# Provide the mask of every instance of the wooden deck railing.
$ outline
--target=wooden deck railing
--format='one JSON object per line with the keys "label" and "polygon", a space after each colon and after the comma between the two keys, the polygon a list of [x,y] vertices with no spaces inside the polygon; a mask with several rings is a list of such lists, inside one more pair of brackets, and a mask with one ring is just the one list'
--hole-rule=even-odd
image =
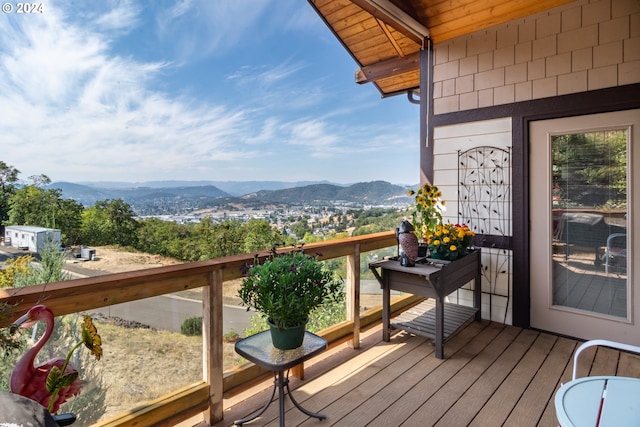
{"label": "wooden deck railing", "polygon": [[[222,403],[224,394],[255,378],[262,373],[257,367],[235,369],[230,372],[223,372],[223,281],[241,278],[241,267],[253,259],[254,254],[243,254],[204,261],[175,265],[20,288],[0,289],[0,301],[16,305],[18,316],[37,303],[45,303],[57,316],[65,315],[190,289],[203,288],[203,381],[173,392],[137,408],[118,415],[96,425],[105,426],[118,426],[127,425],[146,426],[171,425],[202,412],[205,412],[205,421],[212,424],[222,419],[223,410]],[[322,260],[347,256],[347,321],[321,332],[330,343],[343,342],[350,339],[356,349],[359,345],[359,332],[361,328],[380,319],[380,308],[360,315],[360,253],[393,246],[397,243],[393,231],[305,245],[304,250],[310,254],[319,253]],[[414,303],[414,298],[408,297],[398,302],[396,309]],[[267,257],[266,251],[259,256]]]}

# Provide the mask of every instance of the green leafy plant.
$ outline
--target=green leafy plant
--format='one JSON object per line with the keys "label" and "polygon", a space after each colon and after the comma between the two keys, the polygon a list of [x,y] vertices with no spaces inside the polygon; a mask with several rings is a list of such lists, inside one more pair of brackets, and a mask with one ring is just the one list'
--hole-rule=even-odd
{"label": "green leafy plant", "polygon": [[318,259],[319,254],[312,256],[303,252],[303,248],[299,247],[286,252],[277,253],[275,248],[271,250],[270,256],[261,265],[256,257],[253,265],[249,266],[244,280],[238,292],[243,304],[247,306],[247,310],[252,308],[265,317],[269,319],[279,328],[284,328],[304,324],[308,319],[311,311],[328,301],[336,301],[343,298],[343,285],[341,280]]}
{"label": "green leafy plant", "polygon": [[[0,327],[0,360],[4,357],[11,355],[13,351],[21,347],[21,341],[12,334],[10,328],[4,327]],[[6,302],[0,302],[0,325],[8,324],[10,316],[13,316],[14,310],[14,306]]]}
{"label": "green leafy plant", "polygon": [[6,261],[3,269],[0,269],[0,288],[17,287],[26,286],[32,284],[36,284],[41,283],[35,278],[28,280],[24,280],[25,277],[30,276],[38,276],[37,272],[34,268],[32,264],[35,259],[30,255],[26,255],[15,258],[11,258]]}
{"label": "green leafy plant", "polygon": [[188,336],[198,336],[202,335],[202,317],[192,317],[184,320],[181,326],[181,334]]}
{"label": "green leafy plant", "polygon": [[438,187],[426,183],[416,192],[410,189],[408,192],[409,196],[415,196],[415,208],[412,213],[413,225],[415,229],[415,233],[419,240],[425,241],[436,232],[436,227],[442,223],[442,213],[445,203],[442,199],[442,194]]}
{"label": "green leafy plant", "polygon": [[223,340],[224,342],[233,343],[239,340],[240,336],[235,330],[231,330],[229,331],[223,335]]}

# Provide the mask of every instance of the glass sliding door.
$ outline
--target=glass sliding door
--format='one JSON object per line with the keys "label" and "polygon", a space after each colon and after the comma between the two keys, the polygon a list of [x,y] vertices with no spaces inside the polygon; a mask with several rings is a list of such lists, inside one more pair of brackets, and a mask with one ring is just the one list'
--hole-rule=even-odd
{"label": "glass sliding door", "polygon": [[553,228],[552,251],[553,255],[552,296],[553,305],[623,318],[627,318],[628,287],[627,282],[628,259],[627,254],[627,157],[629,134],[628,129],[614,129],[555,135],[551,135],[552,186],[551,197]]}
{"label": "glass sliding door", "polygon": [[640,125],[640,110],[617,112],[530,122],[530,243],[531,325],[537,328],[583,339],[601,338],[640,345],[640,331],[636,318],[640,305],[640,290],[634,279],[634,267],[640,260],[635,250],[634,215],[640,204],[640,173],[635,173],[634,165],[640,164],[637,130]]}

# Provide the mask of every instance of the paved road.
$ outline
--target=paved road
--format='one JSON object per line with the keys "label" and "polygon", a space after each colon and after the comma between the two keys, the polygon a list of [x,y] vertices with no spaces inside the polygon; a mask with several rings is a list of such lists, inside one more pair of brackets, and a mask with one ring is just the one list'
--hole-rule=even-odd
{"label": "paved road", "polygon": [[[202,302],[198,300],[175,295],[163,295],[92,310],[90,313],[100,313],[107,316],[113,316],[132,321],[136,321],[160,330],[166,330],[180,333],[181,326],[186,318],[202,316]],[[249,320],[251,316],[244,307],[225,304],[223,308],[223,316],[224,322],[223,329],[224,333],[234,331],[242,335],[245,328],[249,326]]]}
{"label": "paved road", "polygon": [[[138,322],[156,329],[180,332],[183,321],[188,318],[202,316],[202,302],[199,298],[199,292],[183,292],[182,295],[163,295],[111,306],[90,311],[90,313],[100,313],[107,316],[115,316],[126,320]],[[234,331],[242,335],[245,328],[248,327],[252,312],[247,312],[245,307],[233,304],[223,304],[224,333]],[[74,278],[103,275],[108,273],[87,269],[74,264],[67,264],[64,269]],[[28,254],[27,252],[8,247],[0,247],[0,264],[8,258]]]}

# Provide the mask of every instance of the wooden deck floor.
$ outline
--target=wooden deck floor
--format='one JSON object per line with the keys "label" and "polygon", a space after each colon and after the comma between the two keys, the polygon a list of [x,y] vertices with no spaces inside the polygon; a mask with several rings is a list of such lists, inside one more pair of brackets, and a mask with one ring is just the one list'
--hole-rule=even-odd
{"label": "wooden deck floor", "polygon": [[[323,421],[310,418],[300,412],[286,399],[286,426],[433,426],[558,426],[552,399],[560,384],[571,379],[572,355],[579,341],[487,321],[470,323],[445,344],[445,360],[436,359],[431,341],[402,332],[393,336],[390,343],[382,342],[379,327],[363,335],[363,348],[355,350],[342,346],[329,350],[306,364],[304,381],[292,378],[293,396],[307,409],[323,413],[328,418]],[[640,377],[640,356],[600,348],[587,350],[581,357],[579,375],[620,375]],[[215,426],[231,426],[234,420],[244,417],[261,408],[269,397],[272,380],[267,380],[226,402],[224,420]],[[275,401],[261,418],[245,425],[250,426],[278,426],[278,405]]]}

